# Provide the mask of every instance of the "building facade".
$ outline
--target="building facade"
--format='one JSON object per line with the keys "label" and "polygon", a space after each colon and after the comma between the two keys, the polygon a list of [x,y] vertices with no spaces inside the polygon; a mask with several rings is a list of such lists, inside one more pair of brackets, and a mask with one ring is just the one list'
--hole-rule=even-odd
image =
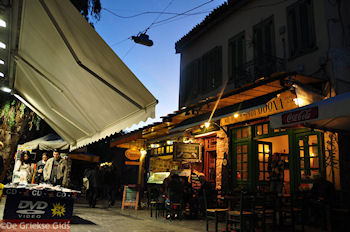
{"label": "building facade", "polygon": [[[179,109],[190,108],[215,96],[218,102],[226,100],[224,96],[233,91],[243,89],[249,89],[251,84],[270,78],[281,76],[288,76],[292,83],[282,91],[274,92],[268,90],[271,86],[263,85],[259,91],[273,94],[296,95],[288,97],[289,101],[296,104],[290,108],[296,108],[323,98],[349,91],[350,86],[349,73],[349,52],[348,47],[350,43],[349,17],[345,12],[350,6],[350,2],[342,1],[289,0],[280,2],[270,1],[238,1],[232,0],[220,6],[175,44],[176,52],[181,55],[180,74]],[[304,127],[282,129],[270,127],[268,116],[278,112],[273,111],[264,114],[256,108],[270,108],[273,98],[269,97],[265,102],[258,104],[250,103],[248,107],[240,107],[228,117],[220,116],[220,127],[226,131],[228,140],[224,148],[218,146],[215,151],[216,183],[217,188],[221,188],[222,162],[227,154],[231,172],[232,186],[244,186],[248,188],[264,185],[269,181],[268,163],[274,153],[281,153],[286,165],[284,172],[284,191],[289,192],[309,183],[316,174],[320,174],[335,184],[336,188],[340,189],[340,166],[335,164],[340,160],[342,164],[347,163],[346,157],[339,157],[338,134]],[[203,173],[209,172],[214,161],[204,157],[203,162]],[[247,92],[230,95],[242,99],[241,104],[246,102],[242,96]],[[343,169],[343,185],[347,185],[345,169]],[[204,147],[204,156],[213,152]],[[219,136],[215,134],[209,140],[218,140]],[[310,77],[314,81],[304,81]],[[194,126],[186,130],[196,130]]]}

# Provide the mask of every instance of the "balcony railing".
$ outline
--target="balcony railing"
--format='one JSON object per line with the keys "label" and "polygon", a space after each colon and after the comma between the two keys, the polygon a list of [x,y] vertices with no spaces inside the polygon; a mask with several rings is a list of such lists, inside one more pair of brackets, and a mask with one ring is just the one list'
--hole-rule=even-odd
{"label": "balcony railing", "polygon": [[253,82],[261,77],[265,77],[269,76],[274,73],[278,72],[285,71],[286,67],[285,60],[280,58],[268,55],[263,55],[265,56],[258,57],[246,63],[239,67],[233,68],[233,72],[232,74],[231,81],[238,85],[238,86],[246,83]]}

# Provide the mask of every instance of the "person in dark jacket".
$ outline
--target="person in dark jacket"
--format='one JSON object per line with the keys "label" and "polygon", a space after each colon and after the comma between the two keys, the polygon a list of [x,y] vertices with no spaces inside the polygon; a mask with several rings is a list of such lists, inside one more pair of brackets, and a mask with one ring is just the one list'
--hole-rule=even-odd
{"label": "person in dark jacket", "polygon": [[85,177],[88,179],[89,183],[86,196],[89,203],[89,207],[95,208],[97,202],[98,186],[98,168],[96,165],[92,165],[90,168],[86,169],[84,173],[84,177]]}
{"label": "person in dark jacket", "polygon": [[40,160],[37,164],[35,172],[35,183],[40,184],[42,182],[44,182],[43,171],[44,168],[47,160],[48,160],[48,155],[45,153],[43,153],[42,156],[42,160]]}

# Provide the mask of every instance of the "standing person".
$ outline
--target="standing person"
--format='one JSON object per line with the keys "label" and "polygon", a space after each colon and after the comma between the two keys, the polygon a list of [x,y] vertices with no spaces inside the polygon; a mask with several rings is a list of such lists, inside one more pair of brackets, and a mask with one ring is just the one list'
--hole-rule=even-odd
{"label": "standing person", "polygon": [[48,182],[53,185],[58,185],[67,186],[68,182],[68,165],[66,160],[62,159],[59,152],[55,151],[53,153],[53,157],[47,160],[47,161],[43,170],[44,181]]}
{"label": "standing person", "polygon": [[42,156],[42,160],[40,160],[37,164],[36,170],[35,173],[35,183],[39,184],[44,181],[43,172],[43,170],[48,159],[48,155],[45,153],[43,153]]}
{"label": "standing person", "polygon": [[31,181],[33,173],[33,166],[31,163],[29,158],[30,158],[29,154],[26,150],[21,156],[19,160],[16,161],[13,173],[13,182],[16,183],[31,183]]}
{"label": "standing person", "polygon": [[270,191],[278,196],[282,196],[282,192],[284,180],[284,170],[285,164],[281,157],[281,153],[274,153],[268,165],[268,169],[270,178]]}
{"label": "standing person", "polygon": [[89,207],[95,208],[97,199],[98,187],[98,170],[96,165],[92,165],[92,166],[85,170],[84,174],[84,178],[85,177],[88,179],[89,183],[87,191],[87,199],[89,203]]}

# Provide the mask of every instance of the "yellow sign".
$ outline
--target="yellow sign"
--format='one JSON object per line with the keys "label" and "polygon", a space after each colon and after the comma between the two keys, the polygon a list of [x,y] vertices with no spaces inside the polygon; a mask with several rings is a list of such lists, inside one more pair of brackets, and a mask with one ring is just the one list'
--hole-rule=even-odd
{"label": "yellow sign", "polygon": [[53,207],[55,207],[51,209],[52,213],[52,216],[57,216],[61,217],[64,216],[64,215],[66,211],[64,203],[62,206],[60,203],[56,203],[58,204],[53,204]]}
{"label": "yellow sign", "polygon": [[298,106],[294,101],[296,95],[288,91],[278,94],[278,95],[265,104],[260,106],[244,110],[241,112],[234,112],[231,116],[221,119],[220,124],[224,126],[257,118],[265,117],[271,115],[289,110],[297,108]]}
{"label": "yellow sign", "polygon": [[140,159],[141,155],[141,152],[139,150],[129,149],[125,151],[125,155],[127,159],[128,158],[130,160],[136,160]]}

